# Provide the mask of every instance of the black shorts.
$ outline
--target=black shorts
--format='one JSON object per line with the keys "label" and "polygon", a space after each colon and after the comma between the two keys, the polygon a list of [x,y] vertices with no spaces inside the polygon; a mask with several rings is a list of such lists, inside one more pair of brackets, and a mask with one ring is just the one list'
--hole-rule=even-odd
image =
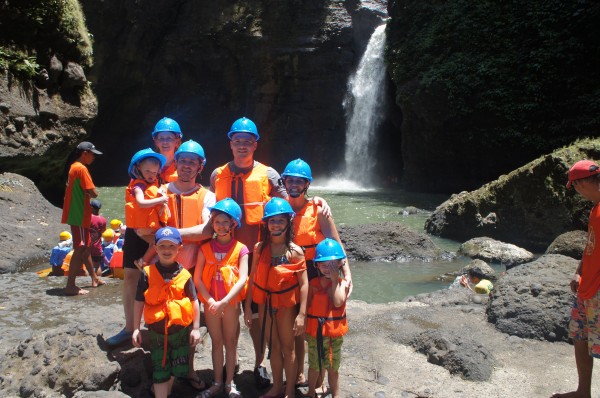
{"label": "black shorts", "polygon": [[133,228],[126,228],[123,249],[123,268],[137,269],[134,263],[134,261],[142,257],[146,252],[149,246],[149,245],[146,241],[139,237]]}

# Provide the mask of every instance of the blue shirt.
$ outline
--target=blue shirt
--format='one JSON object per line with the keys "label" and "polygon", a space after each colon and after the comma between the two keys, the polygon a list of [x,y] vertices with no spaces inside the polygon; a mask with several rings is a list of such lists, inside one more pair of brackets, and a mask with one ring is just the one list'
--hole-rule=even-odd
{"label": "blue shirt", "polygon": [[55,246],[52,250],[50,258],[50,264],[54,267],[61,267],[65,258],[70,251],[71,251],[71,247],[67,246],[63,247]]}

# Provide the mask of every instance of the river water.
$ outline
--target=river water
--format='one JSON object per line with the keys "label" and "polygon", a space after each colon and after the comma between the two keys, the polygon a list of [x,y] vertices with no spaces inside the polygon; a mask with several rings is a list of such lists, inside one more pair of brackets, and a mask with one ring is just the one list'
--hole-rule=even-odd
{"label": "river water", "polygon": [[[337,225],[357,225],[389,221],[398,221],[417,231],[423,232],[423,225],[430,212],[438,205],[448,198],[444,195],[416,194],[394,189],[362,189],[351,183],[345,184],[338,179],[331,181],[316,181],[308,192],[312,196],[320,196],[326,199],[330,205]],[[437,261],[424,263],[419,261],[398,263],[390,262],[351,262],[354,286],[352,299],[375,303],[398,301],[408,296],[441,289],[448,287],[450,283],[439,278],[444,273],[458,270],[471,260],[462,257],[458,257],[451,261]],[[124,219],[124,187],[106,187],[99,189],[100,198],[103,204],[102,213],[108,222],[113,218]],[[458,249],[459,243],[434,237],[431,239],[444,250],[454,252]],[[403,216],[400,211],[407,206],[414,206],[427,212]]]}

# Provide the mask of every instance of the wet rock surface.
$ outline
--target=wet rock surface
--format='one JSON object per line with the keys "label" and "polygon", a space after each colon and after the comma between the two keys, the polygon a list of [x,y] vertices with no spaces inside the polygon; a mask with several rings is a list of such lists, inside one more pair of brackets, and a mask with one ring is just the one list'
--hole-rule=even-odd
{"label": "wet rock surface", "polygon": [[509,269],[517,265],[531,261],[534,257],[533,253],[512,244],[502,242],[486,237],[477,237],[469,240],[461,245],[458,253],[472,258],[479,259],[489,262],[501,263]]}
{"label": "wet rock surface", "polygon": [[391,261],[424,260],[429,261],[434,259],[451,258],[451,254],[441,251],[426,234],[413,231],[399,222],[384,222],[374,224],[354,226],[343,225],[338,227],[341,239],[345,246],[350,259],[362,261],[384,260]]}

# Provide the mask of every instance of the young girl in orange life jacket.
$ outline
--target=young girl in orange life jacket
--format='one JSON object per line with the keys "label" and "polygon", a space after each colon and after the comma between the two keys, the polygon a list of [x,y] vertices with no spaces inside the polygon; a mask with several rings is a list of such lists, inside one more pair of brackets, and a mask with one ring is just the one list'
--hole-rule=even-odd
{"label": "young girl in orange life jacket", "polygon": [[[256,302],[259,306],[259,321],[262,326],[262,342],[268,341],[270,362],[273,375],[273,386],[262,398],[295,398],[296,362],[294,348],[295,336],[304,333],[308,285],[305,259],[301,248],[292,242],[291,224],[294,213],[288,202],[280,198],[272,198],[265,206],[263,221],[261,228],[261,241],[255,245],[248,293],[245,302],[245,322],[249,327],[252,323],[251,301]],[[284,388],[283,379],[284,370],[287,382]]]}
{"label": "young girl in orange life jacket", "polygon": [[226,198],[216,203],[214,207],[210,208],[212,226],[214,233],[214,238],[200,247],[194,274],[194,282],[200,298],[204,305],[204,310],[207,327],[212,341],[212,357],[214,373],[214,381],[212,386],[202,392],[198,397],[207,398],[217,395],[223,390],[223,366],[224,362],[223,347],[225,347],[226,370],[225,391],[229,398],[238,398],[242,396],[233,382],[237,360],[237,350],[240,309],[240,302],[245,298],[248,269],[248,255],[249,251],[246,246],[233,238],[234,229],[240,227],[241,209],[237,203],[231,198]]}
{"label": "young girl in orange life jacket", "polygon": [[169,216],[169,211],[167,206],[168,198],[161,189],[160,171],[166,160],[163,155],[155,152],[149,148],[137,151],[132,158],[128,169],[128,173],[132,180],[126,189],[126,204],[125,211],[127,228],[133,228],[138,236],[150,244],[143,257],[133,263],[140,269],[151,261],[156,252],[153,246],[154,240],[154,233],[160,228],[165,226]]}
{"label": "young girl in orange life jacket", "polygon": [[333,398],[339,398],[340,394],[339,381],[339,369],[341,361],[341,349],[344,335],[349,331],[346,316],[346,303],[349,293],[349,285],[347,280],[340,277],[346,255],[340,243],[335,240],[327,238],[320,242],[316,247],[313,265],[317,268],[318,276],[309,281],[306,338],[308,345],[308,351],[309,375],[308,379],[309,389],[307,393],[307,397],[316,397],[315,388],[319,380],[323,380],[324,372],[327,371],[328,380]]}

